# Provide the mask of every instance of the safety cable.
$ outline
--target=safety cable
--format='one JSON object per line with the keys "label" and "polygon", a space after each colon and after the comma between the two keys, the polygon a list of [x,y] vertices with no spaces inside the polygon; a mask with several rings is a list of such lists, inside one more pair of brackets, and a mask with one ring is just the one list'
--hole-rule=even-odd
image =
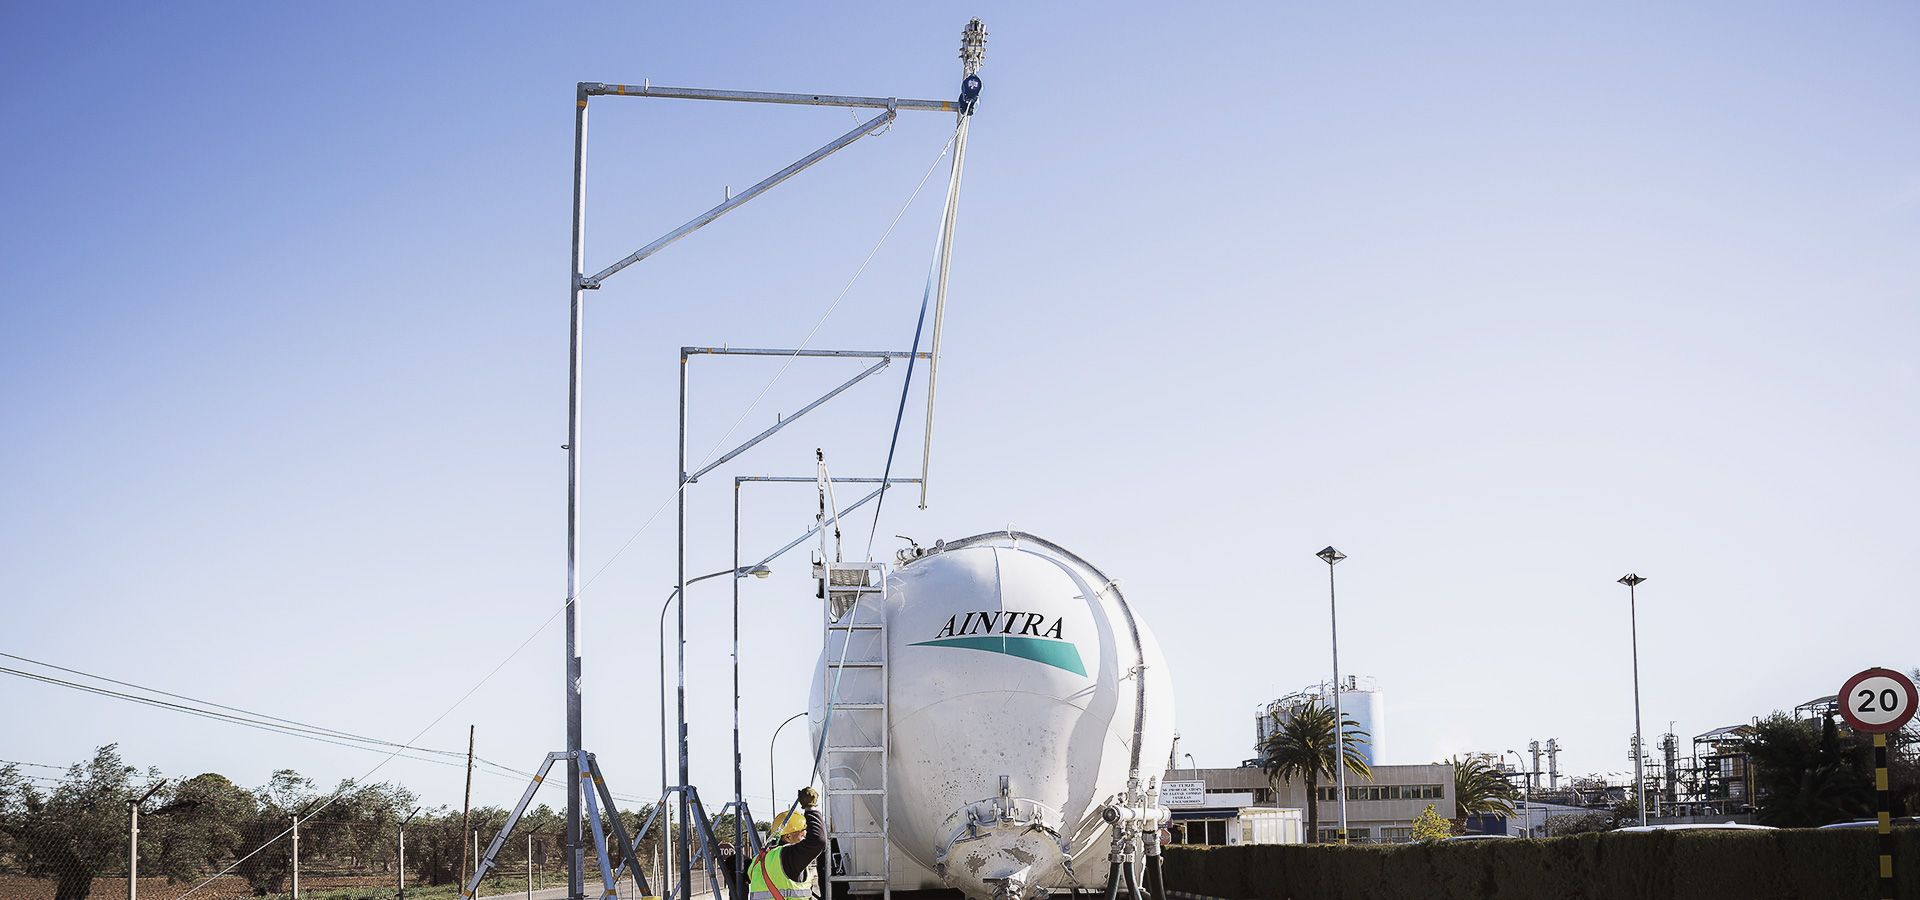
{"label": "safety cable", "polygon": [[[866,557],[872,559],[872,550],[887,490],[890,486],[890,474],[904,417],[904,411],[909,394],[927,312],[932,292],[934,273],[938,258],[936,253],[935,258],[929,262],[928,272],[913,338],[912,347],[904,377],[880,487],[880,493],[877,498],[866,549]],[[945,216],[936,238],[936,248],[944,237],[945,231]]]}

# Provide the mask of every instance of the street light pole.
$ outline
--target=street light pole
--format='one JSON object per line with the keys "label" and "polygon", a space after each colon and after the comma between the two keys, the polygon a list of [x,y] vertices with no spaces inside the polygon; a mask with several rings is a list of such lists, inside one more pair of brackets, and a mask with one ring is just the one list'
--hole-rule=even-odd
{"label": "street light pole", "polygon": [[1630,632],[1632,644],[1634,711],[1635,730],[1634,743],[1635,798],[1639,813],[1640,825],[1646,826],[1648,818],[1643,767],[1644,746],[1642,730],[1637,648],[1637,604],[1636,587],[1647,579],[1631,572],[1617,580],[1630,588]]}
{"label": "street light pole", "polygon": [[[668,787],[668,763],[665,676],[664,622],[667,611],[674,606],[674,601],[682,596],[682,587],[676,586],[669,594],[661,608],[658,631],[659,675],[659,702],[661,793],[662,803],[666,799]],[[738,567],[706,574],[687,580],[686,585],[726,575],[733,575],[737,579],[748,575],[763,579],[771,575],[772,570],[763,564],[750,567]],[[668,807],[669,819],[662,833],[666,841],[666,856],[672,860],[673,829],[671,819],[671,807]],[[661,896],[672,897],[673,865],[662,866],[663,886],[666,890]]]}
{"label": "street light pole", "polygon": [[1525,768],[1526,759],[1518,751],[1510,750],[1506,753],[1513,755],[1520,766],[1518,773],[1523,781],[1523,797],[1522,804],[1524,812],[1524,837],[1532,838],[1531,802],[1530,798],[1532,778],[1538,774],[1536,770],[1529,773]]}
{"label": "street light pole", "polygon": [[1345,725],[1341,701],[1342,684],[1338,660],[1337,621],[1337,607],[1334,578],[1334,566],[1347,556],[1331,546],[1315,554],[1329,565],[1330,628],[1332,639],[1333,685],[1333,701],[1335,716],[1334,765],[1337,784],[1339,824],[1337,835],[1339,844],[1348,844],[1347,790],[1345,756]]}
{"label": "street light pole", "polygon": [[779,735],[786,725],[797,719],[807,715],[804,711],[790,717],[777,726],[769,743],[769,784],[770,788],[769,799],[770,804],[769,811],[770,817],[772,810],[778,808],[778,797],[777,782],[775,774],[775,747]]}

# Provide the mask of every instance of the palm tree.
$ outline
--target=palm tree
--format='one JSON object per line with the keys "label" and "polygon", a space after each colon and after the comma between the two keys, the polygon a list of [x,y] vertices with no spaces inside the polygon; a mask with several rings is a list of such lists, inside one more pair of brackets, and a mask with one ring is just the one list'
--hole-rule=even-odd
{"label": "palm tree", "polygon": [[1514,785],[1484,757],[1473,756],[1465,759],[1451,758],[1447,761],[1454,768],[1454,791],[1456,803],[1456,815],[1453,821],[1456,833],[1464,832],[1467,817],[1476,814],[1512,814],[1516,790]]}
{"label": "palm tree", "polygon": [[[1310,842],[1318,842],[1318,786],[1322,779],[1336,780],[1336,731],[1334,710],[1315,699],[1277,719],[1276,728],[1263,742],[1260,748],[1262,770],[1271,782],[1301,780],[1306,788],[1307,804],[1307,835]],[[1371,780],[1371,770],[1361,753],[1361,747],[1369,742],[1368,732],[1358,728],[1355,720],[1342,716],[1343,751],[1339,755],[1348,771]]]}

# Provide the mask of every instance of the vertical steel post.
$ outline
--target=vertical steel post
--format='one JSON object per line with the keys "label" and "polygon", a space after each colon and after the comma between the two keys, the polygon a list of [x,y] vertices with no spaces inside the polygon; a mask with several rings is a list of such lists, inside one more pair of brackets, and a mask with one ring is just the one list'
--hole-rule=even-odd
{"label": "vertical steel post", "polygon": [[685,620],[685,511],[688,356],[683,350],[679,356],[679,379],[677,464],[676,591],[682,599],[676,609],[678,774],[680,807],[679,883],[686,899],[692,896],[692,861],[688,831],[691,818],[691,808],[688,786],[690,780],[689,767],[688,730],[686,722]]}
{"label": "vertical steel post", "polygon": [[291,841],[291,887],[293,900],[298,900],[300,892],[299,845],[299,818],[296,814],[292,818]]}
{"label": "vertical steel post", "polygon": [[533,839],[532,833],[530,831],[526,837],[526,863],[527,867],[526,900],[531,900],[534,888]]}
{"label": "vertical steel post", "polygon": [[745,900],[744,885],[746,843],[741,838],[740,824],[742,820],[743,788],[740,713],[740,667],[739,660],[740,638],[740,558],[739,553],[741,484],[737,479],[734,483],[732,551],[732,575],[729,579],[732,591],[733,763],[734,770],[733,831],[734,852],[730,861],[731,876],[728,880],[732,900]]}
{"label": "vertical steel post", "polygon": [[404,833],[405,825],[401,824],[397,830],[396,853],[396,893],[398,900],[404,900],[405,888],[405,846]]}
{"label": "vertical steel post", "polygon": [[584,234],[588,87],[583,83],[576,85],[575,139],[572,196],[573,210],[570,271],[569,401],[567,455],[567,594],[565,618],[565,675],[567,767],[566,844],[569,900],[584,900],[584,854],[580,825],[580,752],[582,745],[581,706],[581,656],[578,644],[579,622],[577,605],[578,577],[579,466],[583,322]]}

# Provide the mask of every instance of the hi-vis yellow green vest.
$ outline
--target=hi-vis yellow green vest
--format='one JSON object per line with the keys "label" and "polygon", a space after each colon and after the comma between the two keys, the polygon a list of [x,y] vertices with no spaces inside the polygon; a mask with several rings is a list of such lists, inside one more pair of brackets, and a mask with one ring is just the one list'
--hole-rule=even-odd
{"label": "hi-vis yellow green vest", "polygon": [[[781,862],[781,855],[786,847],[778,846],[768,851],[765,855],[754,860],[749,869],[749,891],[755,894],[768,894],[776,890],[787,898],[803,898],[810,894],[812,886],[812,865],[804,868],[805,878],[800,880],[789,879]],[[770,877],[772,888],[768,887]]]}

